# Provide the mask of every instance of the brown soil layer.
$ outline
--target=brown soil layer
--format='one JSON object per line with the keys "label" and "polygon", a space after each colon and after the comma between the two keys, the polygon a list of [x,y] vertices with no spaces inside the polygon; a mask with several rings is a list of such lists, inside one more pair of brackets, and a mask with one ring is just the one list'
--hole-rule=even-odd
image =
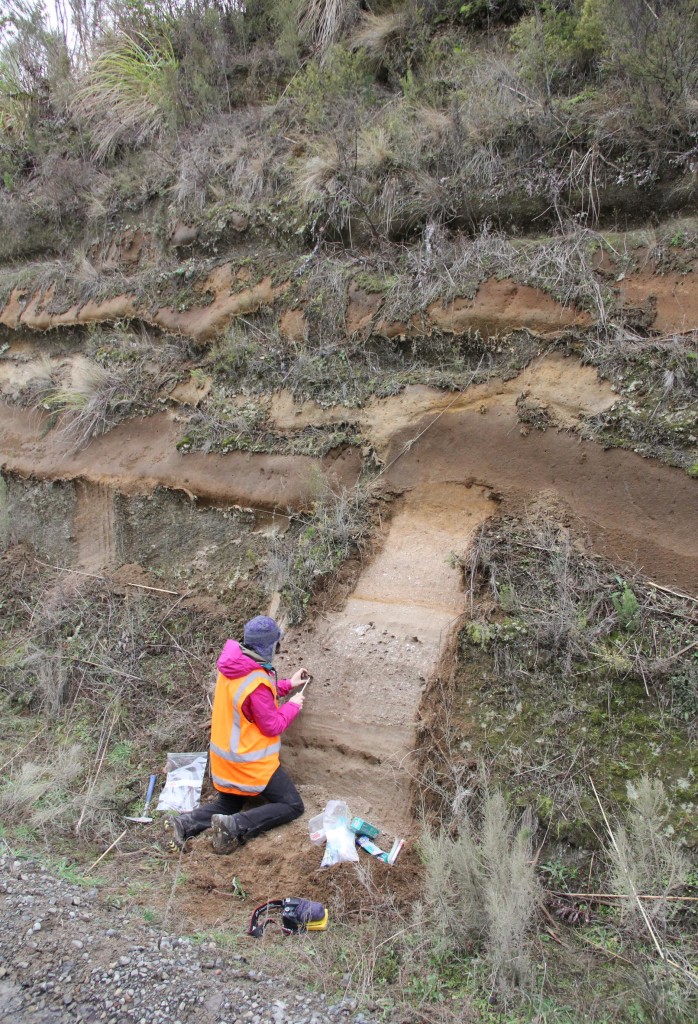
{"label": "brown soil layer", "polygon": [[[502,407],[485,418],[472,411],[445,414],[387,473],[387,482],[402,489],[424,486],[446,480],[472,481],[496,490],[505,506],[516,507],[551,495],[589,536],[596,550],[615,560],[635,566],[659,583],[681,587],[694,594],[698,589],[698,485],[684,473],[651,460],[644,460],[629,452],[614,449],[607,451],[567,433],[550,430],[522,435],[514,412]],[[426,419],[394,436],[388,459],[394,458],[427,423]]]}
{"label": "brown soil layer", "polygon": [[[134,279],[133,290],[101,300],[93,298],[58,312],[54,311],[54,288],[32,294],[16,288],[0,311],[0,324],[14,330],[45,331],[65,327],[114,322],[124,319],[135,319],[203,344],[223,332],[234,319],[273,306],[289,287],[288,281],[274,286],[269,276],[251,285],[246,267],[236,272],[233,264],[223,263],[193,288],[194,304],[186,309],[140,302],[136,298],[139,283]],[[458,335],[477,331],[484,337],[502,337],[516,330],[528,330],[542,337],[553,336],[568,328],[589,326],[594,320],[590,314],[555,300],[543,291],[506,278],[484,280],[473,299],[458,296],[447,302],[433,302],[423,318],[416,314],[404,323],[382,317],[383,296],[349,285],[346,312],[346,334],[371,333],[390,339],[401,337],[418,338],[437,330]],[[650,326],[663,333],[692,331],[698,322],[698,302],[693,272],[661,274],[645,269],[618,281],[618,296],[629,307],[643,306],[651,298],[655,306],[655,314]],[[304,305],[280,314],[279,324],[282,334],[291,342],[302,343],[308,333]]]}
{"label": "brown soil layer", "polygon": [[194,498],[217,505],[235,504],[268,510],[305,507],[316,492],[319,467],[335,485],[352,486],[360,470],[360,456],[353,448],[331,453],[322,460],[301,456],[268,455],[236,452],[225,455],[181,454],[175,449],[183,428],[167,412],[128,421],[93,441],[86,450],[66,455],[60,429],[45,433],[48,418],[43,414],[0,405],[0,447],[3,470],[40,479],[84,480],[109,487],[124,494],[148,494],[159,486],[182,491]]}
{"label": "brown soil layer", "polygon": [[661,275],[645,272],[630,276],[620,283],[620,294],[624,303],[629,306],[640,306],[652,297],[656,303],[656,312],[651,326],[664,334],[681,333],[695,330],[698,323],[698,290],[695,273]]}
{"label": "brown soil layer", "polygon": [[[22,290],[13,291],[0,313],[0,324],[16,330],[44,331],[56,328],[109,322],[133,318],[202,343],[216,336],[236,318],[273,305],[288,287],[288,282],[274,287],[269,276],[249,287],[242,272],[235,274],[232,264],[221,264],[195,290],[206,303],[183,310],[162,306],[153,310],[151,305],[141,305],[129,291],[103,300],[90,300],[60,312],[52,311],[53,289],[29,296]],[[542,335],[553,334],[571,326],[586,326],[590,321],[588,314],[562,305],[540,290],[505,279],[486,281],[473,299],[457,298],[448,304],[434,303],[428,308],[426,329],[418,317],[401,324],[381,318],[382,298],[359,290],[351,289],[347,311],[347,332],[370,331],[387,338],[402,336],[418,337],[436,328],[452,334],[478,330],[484,337],[502,335],[524,328]],[[291,341],[303,340],[306,330],[304,312],[299,309],[286,312],[281,318],[281,327]]]}

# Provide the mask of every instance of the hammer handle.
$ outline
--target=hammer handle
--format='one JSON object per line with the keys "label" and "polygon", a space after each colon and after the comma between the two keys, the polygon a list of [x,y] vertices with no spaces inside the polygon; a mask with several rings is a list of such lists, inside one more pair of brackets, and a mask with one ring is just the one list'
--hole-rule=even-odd
{"label": "hammer handle", "polygon": [[143,810],[143,816],[145,816],[147,812],[150,802],[152,798],[155,787],[157,776],[154,774],[150,776],[146,796],[145,804]]}

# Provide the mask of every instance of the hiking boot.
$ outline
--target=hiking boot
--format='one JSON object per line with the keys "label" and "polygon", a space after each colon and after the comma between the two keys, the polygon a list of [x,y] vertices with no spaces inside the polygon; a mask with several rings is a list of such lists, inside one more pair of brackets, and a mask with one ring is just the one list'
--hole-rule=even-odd
{"label": "hiking boot", "polygon": [[213,833],[213,851],[218,854],[230,854],[243,845],[244,840],[238,827],[235,815],[213,814],[211,822]]}
{"label": "hiking boot", "polygon": [[187,831],[190,821],[188,814],[165,818],[163,828],[167,834],[168,846],[170,850],[177,851],[184,851],[186,843],[189,837]]}

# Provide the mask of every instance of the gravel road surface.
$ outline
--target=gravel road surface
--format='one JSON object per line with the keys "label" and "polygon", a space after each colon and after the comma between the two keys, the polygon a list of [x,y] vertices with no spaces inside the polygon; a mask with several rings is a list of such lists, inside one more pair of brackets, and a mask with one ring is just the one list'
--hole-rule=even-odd
{"label": "gravel road surface", "polygon": [[166,1024],[327,1024],[373,1024],[372,1018],[356,1012],[356,1005],[351,999],[332,1005],[320,994],[251,968],[241,954],[212,943],[195,943],[189,938],[166,933],[144,923],[142,917],[105,905],[96,889],[87,889],[53,877],[40,864],[7,856],[0,859],[0,1021],[15,1024]]}

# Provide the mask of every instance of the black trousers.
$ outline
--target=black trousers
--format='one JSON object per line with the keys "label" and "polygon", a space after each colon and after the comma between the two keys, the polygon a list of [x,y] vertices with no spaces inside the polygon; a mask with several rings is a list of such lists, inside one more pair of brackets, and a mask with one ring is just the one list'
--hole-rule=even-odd
{"label": "black trousers", "polygon": [[242,812],[241,809],[248,798],[237,794],[218,792],[216,799],[183,816],[186,823],[186,832],[188,837],[197,835],[211,826],[211,819],[214,814],[230,815],[235,814],[240,833],[247,839],[298,818],[304,811],[304,805],[301,797],[287,772],[281,766],[275,771],[265,789],[260,795],[267,803]]}

